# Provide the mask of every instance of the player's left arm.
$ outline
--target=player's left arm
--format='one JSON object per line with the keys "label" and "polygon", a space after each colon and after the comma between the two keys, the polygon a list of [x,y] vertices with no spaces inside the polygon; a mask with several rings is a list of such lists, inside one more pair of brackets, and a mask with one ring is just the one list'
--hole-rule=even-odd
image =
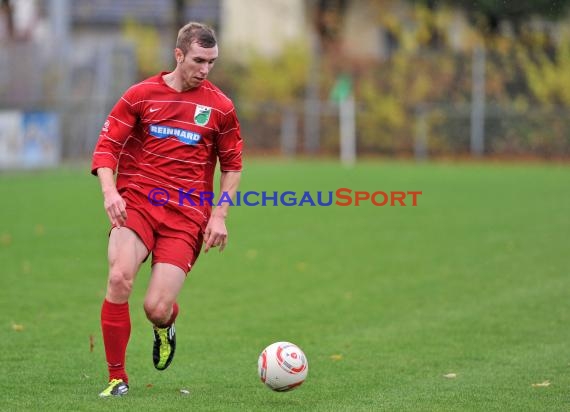
{"label": "player's left arm", "polygon": [[[216,154],[220,161],[220,168],[221,172],[220,183],[220,197],[234,199],[240,182],[242,166],[242,142],[239,123],[235,109],[233,107],[220,120],[220,131],[215,140],[215,146]],[[208,252],[211,247],[220,247],[220,253],[224,249],[228,241],[228,234],[225,222],[230,206],[230,202],[222,201],[213,210],[204,234],[204,239],[205,247],[204,252]]]}
{"label": "player's left arm", "polygon": [[[220,253],[224,249],[228,241],[228,234],[225,222],[229,211],[230,203],[225,201],[219,203],[213,210],[204,234],[204,239],[205,247],[204,251],[206,254],[211,247],[219,247]],[[225,199],[229,198],[233,200],[235,197],[241,177],[241,171],[227,171],[221,173],[220,182],[220,193],[223,194]]]}

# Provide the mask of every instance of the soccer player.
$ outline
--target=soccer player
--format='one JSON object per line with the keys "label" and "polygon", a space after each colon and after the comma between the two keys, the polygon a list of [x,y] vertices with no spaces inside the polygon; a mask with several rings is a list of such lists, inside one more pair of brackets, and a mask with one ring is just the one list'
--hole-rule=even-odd
{"label": "soccer player", "polygon": [[214,208],[202,193],[213,192],[213,179],[217,161],[220,161],[220,192],[233,198],[239,185],[242,163],[242,142],[234,103],[206,78],[219,55],[215,32],[204,24],[192,22],[179,29],[175,51],[176,68],[171,72],[163,72],[130,87],[115,105],[104,124],[93,155],[91,172],[99,178],[104,199],[104,206],[112,226],[108,243],[108,278],[106,294],[101,311],[101,325],[109,376],[108,386],[100,393],[101,397],[127,395],[129,381],[125,366],[126,351],[131,329],[128,301],[136,275],[142,263],[152,254],[151,276],[144,302],[146,316],[153,326],[154,338],[152,358],[156,369],[163,370],[169,366],[175,353],[176,339],[174,323],[179,311],[177,297],[203,246],[205,252],[214,247],[222,251],[227,244],[228,236],[225,222],[230,202],[222,202]]}

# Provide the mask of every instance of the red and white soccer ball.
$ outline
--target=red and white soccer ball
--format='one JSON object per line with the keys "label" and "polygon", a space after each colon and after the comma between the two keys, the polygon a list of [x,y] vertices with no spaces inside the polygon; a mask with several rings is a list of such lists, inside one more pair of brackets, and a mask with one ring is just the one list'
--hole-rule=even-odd
{"label": "red and white soccer ball", "polygon": [[295,344],[288,342],[276,342],[264,348],[258,359],[258,371],[261,381],[272,390],[282,392],[294,389],[301,385],[307,377],[308,369],[308,361],[302,350]]}

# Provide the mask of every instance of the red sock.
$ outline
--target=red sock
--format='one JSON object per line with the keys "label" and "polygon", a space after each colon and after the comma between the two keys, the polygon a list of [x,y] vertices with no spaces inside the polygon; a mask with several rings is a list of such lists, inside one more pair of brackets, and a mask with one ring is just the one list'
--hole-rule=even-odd
{"label": "red sock", "polygon": [[173,311],[171,316],[166,326],[169,326],[173,324],[179,312],[179,307],[177,303],[175,302],[173,305]]}
{"label": "red sock", "polygon": [[105,299],[102,306],[101,313],[101,325],[109,374],[109,380],[116,379],[121,379],[128,384],[128,377],[125,370],[125,362],[127,345],[130,337],[131,327],[128,302],[121,304],[111,303]]}

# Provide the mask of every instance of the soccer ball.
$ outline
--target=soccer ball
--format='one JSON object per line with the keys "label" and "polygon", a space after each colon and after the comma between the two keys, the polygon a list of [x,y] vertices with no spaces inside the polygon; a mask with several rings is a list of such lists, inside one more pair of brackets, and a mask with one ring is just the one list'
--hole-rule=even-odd
{"label": "soccer ball", "polygon": [[258,371],[261,381],[272,390],[282,392],[291,390],[296,388],[302,384],[306,378],[308,371],[308,361],[302,350],[295,344],[288,342],[276,342],[264,348],[258,359]]}

